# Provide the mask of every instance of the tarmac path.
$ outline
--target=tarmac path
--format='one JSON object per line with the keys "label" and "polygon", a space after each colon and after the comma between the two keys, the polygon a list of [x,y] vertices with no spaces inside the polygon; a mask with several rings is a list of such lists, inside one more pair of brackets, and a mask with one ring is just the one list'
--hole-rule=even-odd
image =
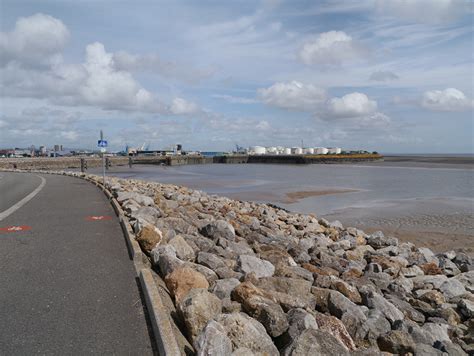
{"label": "tarmac path", "polygon": [[[150,355],[154,353],[152,342],[132,261],[129,257],[119,221],[106,197],[97,187],[86,181],[71,177],[55,175],[0,172],[0,355],[27,355],[36,354],[59,355],[107,354],[124,355]],[[10,209],[29,195],[30,199],[15,209]],[[6,210],[10,210],[9,214],[1,216]]]}

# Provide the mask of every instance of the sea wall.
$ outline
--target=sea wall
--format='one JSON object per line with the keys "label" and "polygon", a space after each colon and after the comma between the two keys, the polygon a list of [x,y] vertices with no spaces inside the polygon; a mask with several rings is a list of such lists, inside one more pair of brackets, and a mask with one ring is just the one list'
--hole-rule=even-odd
{"label": "sea wall", "polygon": [[[106,186],[123,210],[133,230],[136,240],[148,258],[150,267],[161,277],[159,288],[164,289],[172,304],[168,317],[176,325],[177,339],[187,338],[187,352],[202,355],[250,355],[254,354],[279,355],[382,355],[382,353],[428,355],[445,353],[463,355],[473,352],[474,308],[474,262],[468,254],[453,251],[437,254],[426,248],[419,248],[410,243],[401,243],[395,238],[379,232],[371,234],[314,216],[294,213],[265,204],[237,201],[174,185],[109,177]],[[83,177],[100,182],[101,177],[76,173],[65,173]]]}

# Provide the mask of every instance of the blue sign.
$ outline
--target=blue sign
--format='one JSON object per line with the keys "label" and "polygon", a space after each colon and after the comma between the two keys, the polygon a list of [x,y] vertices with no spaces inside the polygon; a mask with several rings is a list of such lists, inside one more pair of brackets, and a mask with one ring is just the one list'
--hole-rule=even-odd
{"label": "blue sign", "polygon": [[99,140],[98,143],[98,147],[107,147],[107,141],[105,140]]}

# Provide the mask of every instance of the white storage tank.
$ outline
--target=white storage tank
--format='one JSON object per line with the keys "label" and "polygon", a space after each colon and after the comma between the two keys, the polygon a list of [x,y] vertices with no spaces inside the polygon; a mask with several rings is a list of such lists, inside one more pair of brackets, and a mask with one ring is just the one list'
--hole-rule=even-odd
{"label": "white storage tank", "polygon": [[262,155],[266,154],[266,148],[262,146],[251,146],[249,149],[249,154],[254,155]]}
{"label": "white storage tank", "polygon": [[266,153],[269,154],[276,154],[277,152],[277,148],[275,147],[267,147],[266,149]]}
{"label": "white storage tank", "polygon": [[318,147],[314,149],[315,153],[318,154],[328,154],[328,149],[324,147]]}
{"label": "white storage tank", "polygon": [[328,153],[331,154],[340,154],[342,151],[342,149],[337,147],[331,147],[333,148],[328,148]]}
{"label": "white storage tank", "polygon": [[301,147],[292,147],[291,150],[291,154],[295,154],[299,155],[303,153],[303,151]]}
{"label": "white storage tank", "polygon": [[284,148],[283,150],[283,154],[287,155],[291,155],[292,151],[291,152],[291,148]]}
{"label": "white storage tank", "polygon": [[303,150],[304,154],[314,154],[314,149],[312,148],[304,148]]}

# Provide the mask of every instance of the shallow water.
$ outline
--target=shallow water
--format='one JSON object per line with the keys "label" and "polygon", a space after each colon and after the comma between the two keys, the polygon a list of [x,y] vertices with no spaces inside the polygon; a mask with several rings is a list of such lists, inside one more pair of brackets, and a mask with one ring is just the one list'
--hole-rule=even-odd
{"label": "shallow water", "polygon": [[[340,219],[344,224],[362,227],[387,227],[395,230],[417,231],[424,233],[434,232],[448,235],[459,234],[472,236],[474,221],[474,170],[455,166],[421,167],[410,165],[393,166],[392,162],[379,162],[374,164],[348,165],[285,165],[251,164],[234,165],[224,164],[179,166],[175,167],[137,165],[132,168],[124,167],[115,167],[108,172],[119,177],[142,179],[182,185],[212,193],[228,196],[237,199],[270,202],[290,210],[305,213],[312,213],[332,219]],[[286,192],[338,190],[338,189],[353,190],[357,191],[329,195],[311,196],[290,204],[286,198]]]}

